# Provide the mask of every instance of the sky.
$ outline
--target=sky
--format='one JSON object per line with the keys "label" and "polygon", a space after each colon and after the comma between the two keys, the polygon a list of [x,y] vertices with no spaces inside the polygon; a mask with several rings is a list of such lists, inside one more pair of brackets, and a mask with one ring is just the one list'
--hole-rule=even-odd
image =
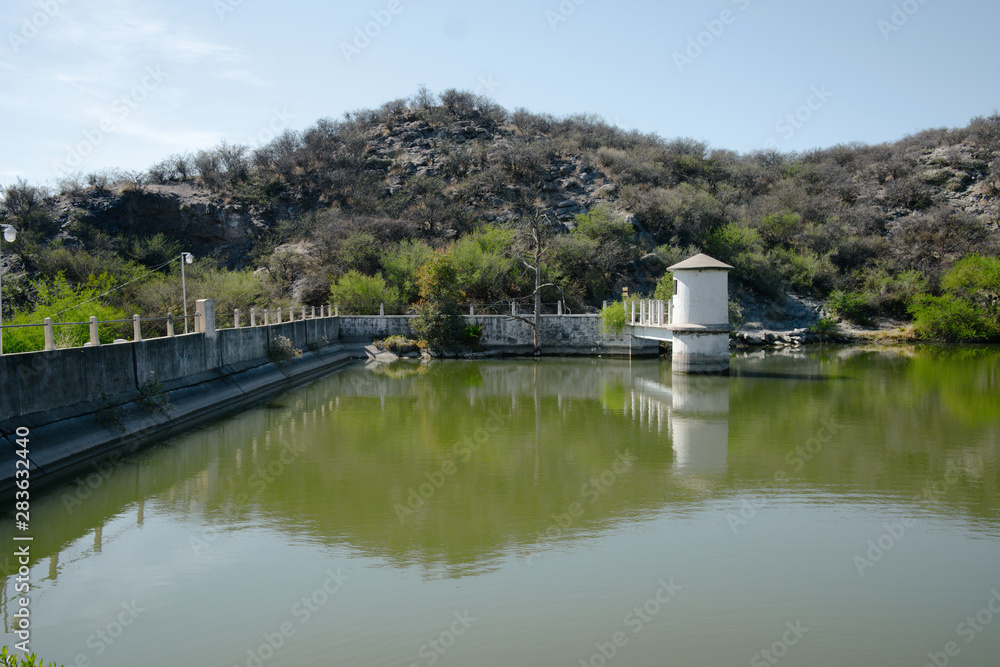
{"label": "sky", "polygon": [[143,170],[173,154],[213,147],[221,142],[259,146],[286,129],[303,130],[321,119],[411,96],[423,85],[435,93],[452,88],[485,94],[511,111],[519,107],[551,115],[596,114],[613,124],[666,138],[689,137],[742,153],[768,147],[787,153],[857,141],[877,145],[928,128],[965,126],[972,117],[992,114],[1000,105],[1000,52],[996,40],[1000,4],[993,0],[845,0],[818,2],[783,0],[511,0],[473,3],[454,0],[149,0],[3,0],[0,29],[0,186],[22,179],[52,187],[65,175],[110,169]]}

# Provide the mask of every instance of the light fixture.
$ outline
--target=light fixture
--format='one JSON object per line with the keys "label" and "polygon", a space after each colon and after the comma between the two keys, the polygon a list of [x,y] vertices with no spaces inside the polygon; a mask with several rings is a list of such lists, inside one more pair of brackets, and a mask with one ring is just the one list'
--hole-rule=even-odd
{"label": "light fixture", "polygon": [[184,330],[186,335],[188,332],[187,302],[186,295],[186,287],[184,265],[193,263],[193,255],[188,252],[182,252],[180,257],[181,261],[182,287],[183,312],[184,314]]}
{"label": "light fixture", "polygon": [[[12,225],[2,225],[3,233],[3,239],[8,242],[13,243],[16,239],[17,231]],[[0,355],[3,355],[3,336],[2,313],[2,302],[0,302]],[[2,281],[2,261],[0,261],[0,281]],[[2,282],[0,282],[0,301],[2,301]]]}

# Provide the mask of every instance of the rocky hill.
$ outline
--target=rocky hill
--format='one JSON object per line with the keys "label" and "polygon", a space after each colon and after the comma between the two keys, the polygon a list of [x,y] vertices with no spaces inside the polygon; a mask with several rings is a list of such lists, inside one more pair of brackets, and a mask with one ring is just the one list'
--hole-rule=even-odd
{"label": "rocky hill", "polygon": [[[997,256],[1000,243],[1000,116],[973,119],[968,128],[928,130],[892,144],[839,146],[790,156],[766,150],[744,155],[692,141],[627,132],[589,116],[559,118],[518,110],[511,112],[468,92],[446,91],[438,97],[422,91],[413,98],[355,112],[338,121],[324,119],[302,133],[288,132],[260,148],[227,145],[169,158],[143,174],[98,174],[66,180],[56,195],[22,183],[8,188],[0,213],[26,231],[10,271],[34,278],[67,268],[64,249],[78,255],[110,252],[147,266],[181,247],[229,269],[253,269],[271,280],[273,292],[293,301],[324,302],[339,279],[352,270],[392,278],[388,258],[414,242],[441,249],[462,242],[478,246],[483,262],[504,260],[493,276],[465,286],[471,300],[497,299],[505,292],[522,293],[527,283],[506,247],[523,242],[523,220],[541,216],[549,237],[545,269],[562,294],[578,308],[593,306],[629,287],[632,293],[651,293],[669,262],[702,249],[734,265],[736,292],[779,301],[790,291],[820,299],[855,299],[842,309],[858,317],[904,317],[913,294],[936,291],[941,273],[969,252]],[[154,239],[164,252],[126,251],[136,240]]]}

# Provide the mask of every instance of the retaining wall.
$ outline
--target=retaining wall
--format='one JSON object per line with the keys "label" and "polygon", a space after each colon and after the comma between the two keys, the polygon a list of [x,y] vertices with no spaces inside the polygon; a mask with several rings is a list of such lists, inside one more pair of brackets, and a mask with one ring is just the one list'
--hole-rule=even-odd
{"label": "retaining wall", "polygon": [[[32,488],[64,478],[97,461],[129,452],[248,405],[296,383],[312,379],[346,362],[350,358],[342,343],[369,343],[375,338],[396,334],[411,337],[410,316],[360,317],[345,316],[290,322],[266,326],[196,333],[102,346],[0,356],[0,495],[13,490],[16,428],[29,428]],[[601,334],[598,315],[543,315],[541,322],[542,352],[550,355],[657,355],[659,350],[657,342]],[[512,354],[529,354],[534,350],[531,324],[508,316],[480,315],[468,319],[483,326],[482,348]],[[276,363],[268,356],[279,337],[285,337],[303,356]],[[210,302],[199,302],[199,308],[208,308],[206,322],[215,321]]]}
{"label": "retaining wall", "polygon": [[[350,357],[338,341],[339,323],[334,317],[265,326],[215,331],[92,347],[0,356],[0,439],[0,494],[13,490],[16,429],[22,427],[30,429],[31,489],[73,474],[90,463],[139,448],[262,399],[289,386],[317,377],[347,362]],[[285,336],[303,355],[275,363],[268,354],[278,336]]]}
{"label": "retaining wall", "polygon": [[[626,334],[616,336],[603,334],[600,330],[600,315],[542,315],[540,333],[543,354],[568,355],[624,355],[653,356],[659,354],[659,342],[632,338]],[[465,318],[470,322],[482,325],[484,330],[479,344],[486,350],[497,350],[512,354],[532,353],[534,347],[532,326],[527,322],[505,315],[477,315]],[[340,339],[346,343],[367,342],[390,335],[414,336],[409,323],[414,316],[340,316]]]}

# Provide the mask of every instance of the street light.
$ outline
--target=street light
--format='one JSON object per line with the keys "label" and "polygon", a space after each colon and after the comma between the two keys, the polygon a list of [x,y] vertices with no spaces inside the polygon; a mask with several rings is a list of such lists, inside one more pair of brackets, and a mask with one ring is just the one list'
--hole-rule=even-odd
{"label": "street light", "polygon": [[192,254],[187,252],[182,252],[180,257],[181,261],[182,287],[183,310],[184,316],[184,326],[185,334],[189,333],[188,332],[187,305],[186,298],[186,288],[184,268],[185,264],[191,264],[193,260]]}
{"label": "street light", "polygon": [[[2,225],[3,235],[3,240],[11,243],[16,240],[17,231],[12,225]],[[0,282],[0,355],[3,355],[3,339],[2,316],[2,282]],[[2,281],[2,262],[0,262],[0,281]]]}

